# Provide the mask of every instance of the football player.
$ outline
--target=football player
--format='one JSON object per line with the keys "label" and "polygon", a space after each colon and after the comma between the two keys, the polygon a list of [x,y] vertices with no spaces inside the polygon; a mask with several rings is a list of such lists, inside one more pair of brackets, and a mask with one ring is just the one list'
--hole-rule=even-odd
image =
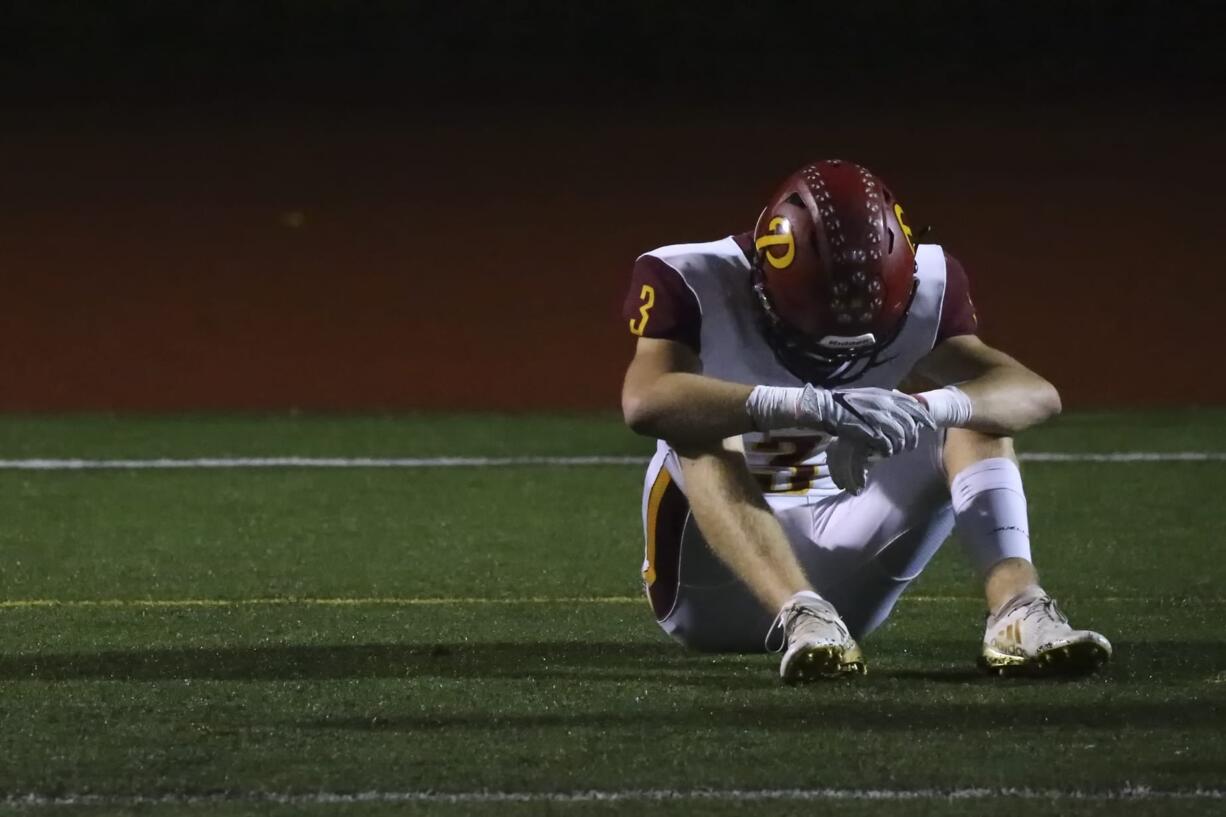
{"label": "football player", "polygon": [[1092,671],[1108,660],[1112,647],[1100,633],[1072,628],[1041,584],[1031,558],[1026,498],[1012,443],[1013,435],[1060,413],[1060,398],[1051,383],[980,339],[965,272],[938,244],[915,244],[901,206],[880,178],[848,161],[819,161],[789,176],[769,201],[752,234],[657,249],[637,259],[623,317],[637,341],[621,395],[625,420],[634,431],[660,440],[646,476],[642,505],[646,544],[643,577],[659,626],[686,646],[713,651],[782,650],[781,677],[791,683],[866,671],[858,641],[877,627],[952,531],[983,578],[988,613],[980,663],[994,673],[1072,674]]}

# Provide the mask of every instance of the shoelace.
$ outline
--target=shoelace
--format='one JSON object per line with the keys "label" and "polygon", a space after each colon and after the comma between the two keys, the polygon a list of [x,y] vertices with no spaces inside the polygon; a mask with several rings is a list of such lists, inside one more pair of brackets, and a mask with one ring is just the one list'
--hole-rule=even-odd
{"label": "shoelace", "polygon": [[999,622],[1020,608],[1026,608],[1023,619],[1031,618],[1041,612],[1046,612],[1053,618],[1067,622],[1067,618],[1057,608],[1054,599],[1046,595],[1025,599],[1019,597],[1012,600],[1002,607],[999,612],[994,615],[989,612],[985,617],[989,623]]}
{"label": "shoelace", "polygon": [[1040,604],[1035,605],[1032,601],[1022,618],[1025,620],[1041,613],[1053,620],[1063,624],[1068,624],[1068,619],[1058,608],[1054,599],[1049,596],[1039,598]]}
{"label": "shoelace", "polygon": [[[788,611],[785,605],[780,611],[774,619],[769,627],[764,640],[764,648],[769,653],[777,653],[782,651],[786,642],[786,632],[782,632],[784,629],[784,617]],[[780,630],[782,634],[778,647],[771,647],[771,640],[776,630]]]}
{"label": "shoelace", "polygon": [[[803,616],[809,616],[823,623],[832,625],[840,629],[844,628],[840,619],[830,616],[825,610],[806,604],[804,605],[785,605],[773,621],[765,637],[764,646],[768,653],[777,653],[783,651],[796,627],[797,621]],[[780,631],[782,636],[777,647],[771,647],[771,640],[776,630]]]}

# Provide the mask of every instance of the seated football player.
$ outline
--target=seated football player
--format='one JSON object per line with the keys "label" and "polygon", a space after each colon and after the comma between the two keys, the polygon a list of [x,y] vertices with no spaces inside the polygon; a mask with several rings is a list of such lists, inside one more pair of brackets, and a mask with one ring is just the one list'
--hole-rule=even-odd
{"label": "seated football player", "polygon": [[963,268],[937,244],[914,244],[901,207],[882,180],[850,161],[820,161],[786,178],[749,234],[656,249],[637,259],[624,316],[638,340],[623,386],[623,412],[629,428],[660,441],[646,475],[642,504],[646,549],[642,576],[660,627],[689,648],[714,651],[782,650],[781,678],[790,683],[865,671],[859,640],[877,628],[952,531],[982,577],[988,611],[980,664],[995,673],[1072,674],[1092,671],[1110,659],[1111,646],[1101,634],[1073,628],[1041,585],[1031,555],[1026,498],[1011,437],[1058,414],[1061,398],[1050,382],[976,337],[977,321]]}

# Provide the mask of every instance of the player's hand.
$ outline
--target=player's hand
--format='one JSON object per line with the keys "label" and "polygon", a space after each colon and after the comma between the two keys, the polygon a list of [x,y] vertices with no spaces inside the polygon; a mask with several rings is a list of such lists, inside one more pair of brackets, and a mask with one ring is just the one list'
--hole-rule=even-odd
{"label": "player's hand", "polygon": [[799,417],[837,437],[860,443],[873,451],[889,456],[913,449],[917,446],[921,428],[935,429],[935,422],[921,403],[911,396],[898,391],[876,388],[863,388],[831,391],[807,385],[798,400],[797,413]]}
{"label": "player's hand", "polygon": [[830,477],[837,487],[853,495],[859,495],[866,485],[868,472],[874,462],[880,459],[880,455],[876,455],[864,444],[845,438],[836,438],[826,450],[827,461]]}

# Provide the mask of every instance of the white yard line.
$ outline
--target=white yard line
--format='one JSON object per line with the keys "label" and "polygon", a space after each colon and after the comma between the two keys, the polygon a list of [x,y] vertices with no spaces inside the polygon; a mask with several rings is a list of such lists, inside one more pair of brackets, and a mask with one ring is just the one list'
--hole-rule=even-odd
{"label": "white yard line", "polygon": [[183,794],[11,794],[0,797],[0,807],[100,806],[122,808],[163,805],[272,804],[301,806],[376,803],[424,803],[449,804],[496,803],[561,803],[675,801],[771,802],[775,801],[927,801],[974,800],[1113,801],[1143,800],[1148,801],[1177,800],[1214,801],[1226,799],[1226,790],[1205,788],[1162,791],[1142,786],[1129,786],[1102,790],[1007,788],[895,789],[816,788],[808,789],[655,789],[591,790],[564,792],[524,792],[483,790],[462,792],[409,791],[321,792],[302,793],[234,792],[201,795]]}
{"label": "white yard line", "polygon": [[1115,463],[1155,462],[1226,462],[1226,452],[1125,452],[1091,453],[1039,452],[1024,452],[1019,455],[1020,460],[1034,462],[1058,462],[1079,463],[1092,462]]}
{"label": "white yard line", "polygon": [[[563,467],[609,466],[643,466],[648,462],[647,458],[631,456],[567,456],[457,457],[412,458],[355,457],[287,457],[219,457],[197,458],[111,459],[58,458],[0,459],[0,470],[41,471],[221,469],[289,469],[304,468],[327,469],[380,468],[395,469],[462,468],[544,466]],[[1027,452],[1020,455],[1022,461],[1057,463],[1226,462],[1226,452],[1127,452],[1093,453]]]}

